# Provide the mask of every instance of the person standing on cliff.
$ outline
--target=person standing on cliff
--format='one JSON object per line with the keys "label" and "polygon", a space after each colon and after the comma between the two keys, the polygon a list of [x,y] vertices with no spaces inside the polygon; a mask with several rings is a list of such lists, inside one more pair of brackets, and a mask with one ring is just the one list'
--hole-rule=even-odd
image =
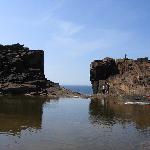
{"label": "person standing on cliff", "polygon": [[125,61],[127,58],[127,54],[125,54],[125,59],[124,57]]}

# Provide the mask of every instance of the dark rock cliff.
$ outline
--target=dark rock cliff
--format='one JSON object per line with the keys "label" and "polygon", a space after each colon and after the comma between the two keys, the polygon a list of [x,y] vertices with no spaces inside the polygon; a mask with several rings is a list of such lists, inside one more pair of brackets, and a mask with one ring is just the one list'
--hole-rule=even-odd
{"label": "dark rock cliff", "polygon": [[107,82],[108,82],[110,86],[110,93],[117,94],[139,94],[141,95],[150,93],[150,60],[149,62],[148,58],[138,58],[137,60],[127,59],[121,59],[115,60],[111,58],[106,58],[102,60],[96,60],[91,63],[90,70],[90,79],[92,86],[94,95],[102,92],[102,85],[104,85],[106,81]]}
{"label": "dark rock cliff", "polygon": [[46,79],[44,73],[44,51],[42,50],[31,50],[23,45],[18,44],[14,44],[12,45],[0,45],[0,92],[3,94],[23,94],[32,93],[30,92],[37,94],[45,94],[47,93],[46,88],[50,87],[51,86],[60,86]]}

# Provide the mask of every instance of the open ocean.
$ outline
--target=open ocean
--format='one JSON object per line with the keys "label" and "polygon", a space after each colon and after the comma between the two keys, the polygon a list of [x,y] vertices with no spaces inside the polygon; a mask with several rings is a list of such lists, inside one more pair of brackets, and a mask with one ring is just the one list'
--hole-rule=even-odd
{"label": "open ocean", "polygon": [[63,85],[63,87],[64,87],[71,90],[75,92],[78,92],[84,94],[91,95],[92,93],[92,87],[90,86],[86,86],[82,85],[84,86],[78,85],[79,86],[75,85]]}

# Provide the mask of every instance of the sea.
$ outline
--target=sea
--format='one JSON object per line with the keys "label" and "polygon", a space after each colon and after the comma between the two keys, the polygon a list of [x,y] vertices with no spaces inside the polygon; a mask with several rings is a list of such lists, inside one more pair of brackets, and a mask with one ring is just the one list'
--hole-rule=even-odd
{"label": "sea", "polygon": [[88,95],[92,95],[93,91],[92,93],[92,87],[91,86],[81,85],[62,85],[62,86],[75,92],[79,92],[79,93]]}
{"label": "sea", "polygon": [[[110,104],[104,101],[93,100],[89,99],[79,98],[66,98],[50,99],[38,97],[9,96],[0,97],[0,150],[150,150],[150,105],[132,105],[128,104],[124,105],[120,105],[112,103]],[[65,86],[65,87],[77,92],[80,92],[84,94],[92,94],[91,86]]]}

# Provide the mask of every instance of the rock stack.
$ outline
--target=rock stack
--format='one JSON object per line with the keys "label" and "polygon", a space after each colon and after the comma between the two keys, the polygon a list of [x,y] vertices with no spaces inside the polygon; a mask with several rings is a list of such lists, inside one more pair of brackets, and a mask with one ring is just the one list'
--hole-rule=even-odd
{"label": "rock stack", "polygon": [[11,45],[0,45],[0,90],[1,94],[47,94],[46,88],[55,86],[59,86],[59,85],[46,79],[44,73],[44,51],[42,50],[31,50],[23,45],[18,44],[15,44]]}
{"label": "rock stack", "polygon": [[104,82],[108,82],[110,86],[110,93],[115,94],[132,94],[141,95],[150,94],[150,62],[147,57],[145,58],[138,58],[137,60],[127,59],[129,58],[115,60],[111,58],[106,58],[102,60],[96,60],[91,63],[90,70],[90,78],[94,94],[102,93],[102,86],[106,83]]}

